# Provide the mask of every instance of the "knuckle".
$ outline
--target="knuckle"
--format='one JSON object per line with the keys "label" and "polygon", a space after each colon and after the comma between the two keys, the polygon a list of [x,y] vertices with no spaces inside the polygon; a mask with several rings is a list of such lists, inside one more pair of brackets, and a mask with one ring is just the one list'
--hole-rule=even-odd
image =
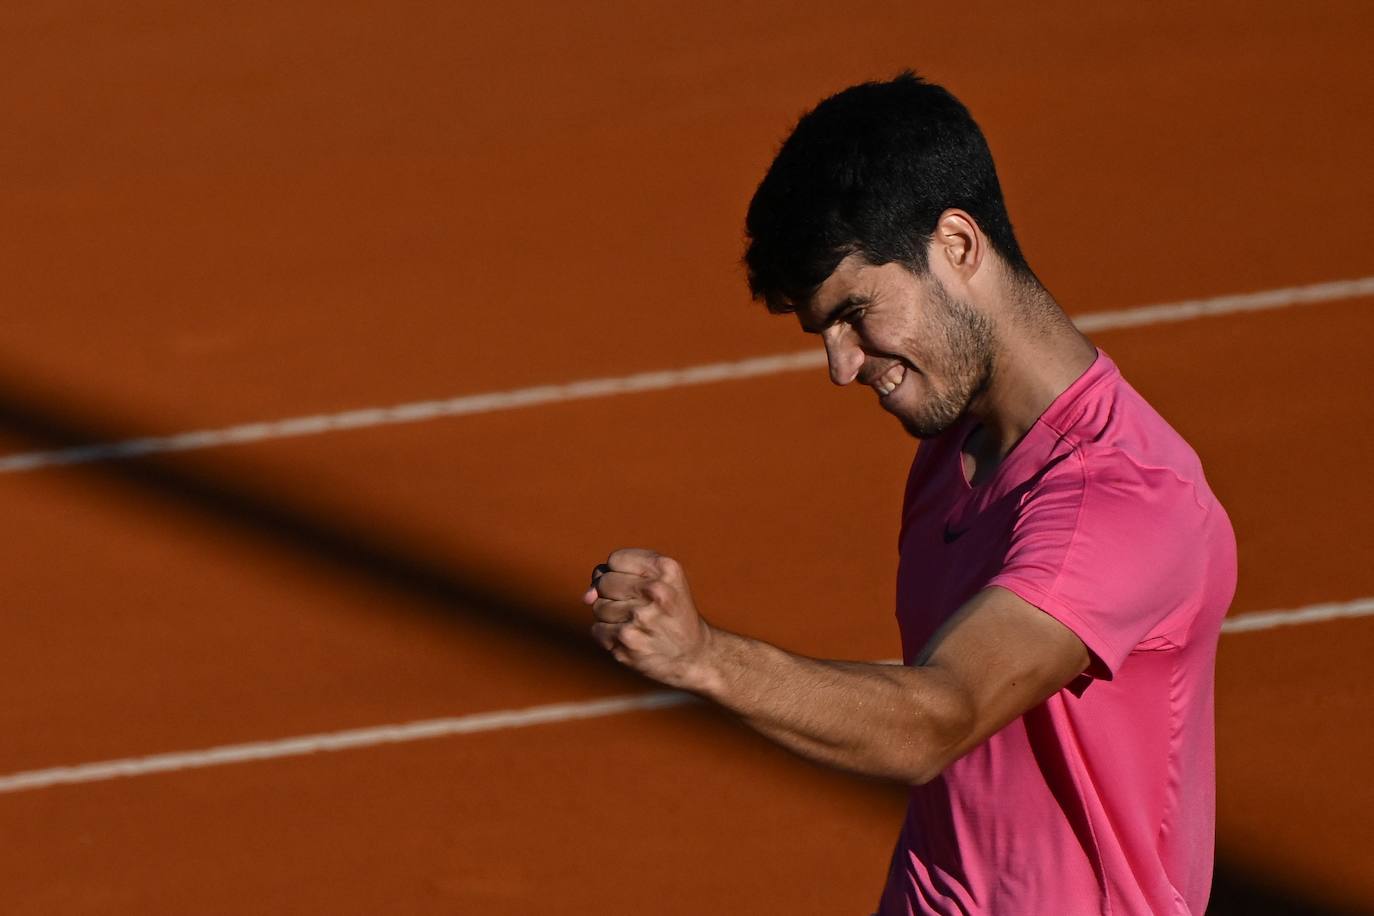
{"label": "knuckle", "polygon": [[682,572],[681,566],[674,558],[659,555],[656,559],[655,563],[660,576],[664,579],[671,580],[675,580],[680,577]]}
{"label": "knuckle", "polygon": [[633,651],[641,644],[641,636],[640,631],[631,627],[627,626],[618,633],[617,640],[621,647]]}
{"label": "knuckle", "polygon": [[645,597],[655,604],[661,604],[669,600],[672,594],[672,589],[663,582],[655,580],[649,582],[643,586],[642,591]]}

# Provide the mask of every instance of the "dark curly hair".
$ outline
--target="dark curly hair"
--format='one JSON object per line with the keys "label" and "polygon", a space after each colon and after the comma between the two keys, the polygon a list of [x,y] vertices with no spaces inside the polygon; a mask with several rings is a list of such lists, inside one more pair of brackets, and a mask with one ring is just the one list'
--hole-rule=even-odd
{"label": "dark curly hair", "polygon": [[918,274],[926,271],[926,245],[942,211],[961,208],[975,220],[999,255],[1022,278],[1033,277],[1016,241],[986,140],[966,108],[947,90],[906,71],[890,81],[857,84],[826,99],[802,117],[781,148],[751,200],[746,220],[748,247],[744,258],[751,292],[773,312],[788,313],[811,296],[846,255],[857,253],[874,265],[899,261]]}

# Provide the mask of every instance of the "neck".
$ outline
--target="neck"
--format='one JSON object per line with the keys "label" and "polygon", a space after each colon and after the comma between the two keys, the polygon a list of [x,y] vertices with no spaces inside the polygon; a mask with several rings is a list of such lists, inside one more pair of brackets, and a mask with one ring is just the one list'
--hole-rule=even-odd
{"label": "neck", "polygon": [[1096,348],[1074,325],[1044,288],[1028,282],[1026,290],[1008,283],[1000,300],[989,308],[996,330],[992,372],[986,388],[969,407],[981,426],[980,434],[969,444],[982,478],[1017,444],[1054,400],[1085,372],[1096,358]]}

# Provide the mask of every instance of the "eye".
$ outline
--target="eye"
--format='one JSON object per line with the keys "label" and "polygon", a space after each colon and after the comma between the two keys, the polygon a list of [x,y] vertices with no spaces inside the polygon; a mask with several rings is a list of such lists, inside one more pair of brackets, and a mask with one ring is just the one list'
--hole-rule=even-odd
{"label": "eye", "polygon": [[852,326],[862,323],[866,311],[866,307],[856,307],[846,314],[845,321]]}

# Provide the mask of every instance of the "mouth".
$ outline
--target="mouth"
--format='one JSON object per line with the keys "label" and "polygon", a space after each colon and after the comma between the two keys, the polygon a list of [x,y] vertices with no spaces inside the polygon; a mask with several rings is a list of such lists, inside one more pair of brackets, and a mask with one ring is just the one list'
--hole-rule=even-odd
{"label": "mouth", "polygon": [[885,398],[892,394],[905,380],[908,370],[902,363],[895,363],[870,383],[881,399]]}

